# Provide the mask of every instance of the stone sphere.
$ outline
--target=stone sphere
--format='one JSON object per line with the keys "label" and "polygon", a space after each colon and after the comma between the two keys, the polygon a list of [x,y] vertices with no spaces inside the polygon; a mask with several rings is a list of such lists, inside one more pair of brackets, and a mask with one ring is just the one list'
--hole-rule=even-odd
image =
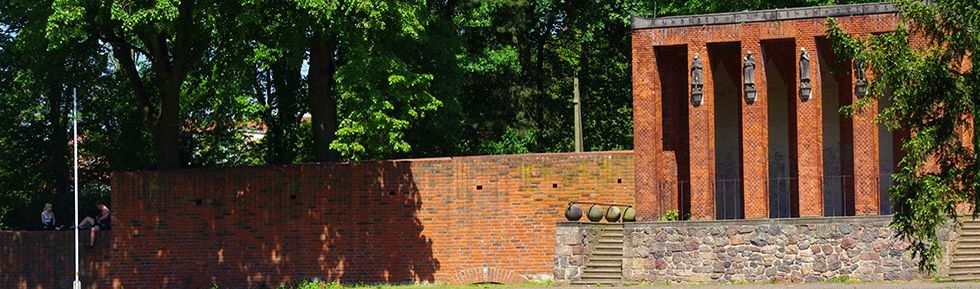
{"label": "stone sphere", "polygon": [[566,210],[565,212],[565,216],[568,221],[577,221],[581,219],[583,214],[583,212],[579,205],[575,204],[571,204]]}
{"label": "stone sphere", "polygon": [[611,206],[607,211],[606,216],[605,216],[607,221],[610,222],[617,222],[620,218],[622,214],[621,210],[617,207],[615,206]]}
{"label": "stone sphere", "polygon": [[598,222],[602,220],[603,216],[603,211],[601,206],[597,205],[592,205],[589,209],[587,213],[587,216],[590,221],[594,222]]}
{"label": "stone sphere", "polygon": [[635,210],[633,207],[627,207],[623,213],[623,217],[622,218],[624,222],[634,222],[636,221],[636,217]]}

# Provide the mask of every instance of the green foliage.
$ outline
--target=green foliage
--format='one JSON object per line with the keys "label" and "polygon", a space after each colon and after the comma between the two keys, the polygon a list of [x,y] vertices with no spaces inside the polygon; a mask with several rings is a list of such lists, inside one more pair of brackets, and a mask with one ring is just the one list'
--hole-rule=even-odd
{"label": "green foliage", "polygon": [[[935,262],[941,255],[942,249],[936,235],[937,229],[956,217],[956,205],[963,202],[974,203],[974,212],[980,196],[980,162],[977,157],[980,142],[974,141],[972,145],[962,140],[976,140],[979,132],[974,126],[980,119],[980,75],[975,68],[968,68],[964,63],[979,63],[980,59],[975,52],[980,50],[980,7],[976,1],[940,0],[929,3],[918,1],[899,1],[898,6],[902,16],[907,19],[910,26],[902,25],[897,31],[862,38],[846,35],[835,21],[828,22],[828,36],[834,44],[835,52],[868,64],[875,78],[869,83],[869,97],[859,100],[848,110],[852,111],[866,109],[875,100],[888,101],[891,105],[882,109],[876,120],[893,131],[902,130],[913,132],[902,144],[903,155],[889,193],[894,202],[895,213],[892,224],[900,236],[914,240],[911,249],[914,256],[919,258],[921,268],[930,271],[935,270]],[[917,36],[928,42],[922,43],[913,41]]]}
{"label": "green foliage", "polygon": [[[179,167],[245,166],[294,163],[318,160],[317,148],[329,147],[346,161],[403,157],[572,151],[572,81],[577,76],[581,84],[585,150],[632,149],[631,40],[629,16],[662,16],[827,4],[836,2],[823,0],[744,1],[614,0],[608,1],[502,0],[480,1],[361,0],[349,1],[277,0],[218,1],[182,0],[147,1],[55,0],[0,0],[0,123],[0,185],[0,228],[26,228],[35,223],[39,207],[53,201],[59,217],[70,213],[69,87],[78,88],[80,110],[83,210],[96,201],[108,201],[110,171]],[[313,113],[313,97],[326,95],[336,105],[334,139],[318,145],[312,123],[303,117]],[[315,78],[311,58],[314,45],[333,47],[327,52],[334,73],[325,78]],[[317,93],[310,87],[330,86]]]}
{"label": "green foliage", "polygon": [[657,221],[676,221],[680,220],[680,215],[678,211],[676,210],[669,210],[657,219],[659,220]]}

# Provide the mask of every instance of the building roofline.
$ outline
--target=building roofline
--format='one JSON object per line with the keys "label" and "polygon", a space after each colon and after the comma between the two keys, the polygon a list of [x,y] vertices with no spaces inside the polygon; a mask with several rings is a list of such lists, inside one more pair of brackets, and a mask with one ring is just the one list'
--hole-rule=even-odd
{"label": "building roofline", "polygon": [[866,3],[862,4],[839,5],[777,9],[750,11],[694,15],[662,17],[655,18],[631,17],[632,30],[693,26],[717,25],[756,22],[820,18],[893,13],[897,12],[896,6],[891,3]]}

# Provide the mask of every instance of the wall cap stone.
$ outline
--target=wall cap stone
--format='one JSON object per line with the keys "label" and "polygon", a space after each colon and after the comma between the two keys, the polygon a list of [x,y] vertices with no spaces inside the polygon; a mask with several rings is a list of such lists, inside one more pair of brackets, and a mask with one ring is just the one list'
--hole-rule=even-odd
{"label": "wall cap stone", "polygon": [[628,230],[632,228],[663,227],[701,227],[724,226],[739,226],[746,225],[750,226],[767,225],[789,225],[822,224],[834,223],[845,224],[861,224],[884,223],[891,222],[891,215],[883,216],[858,216],[836,217],[814,217],[792,218],[754,219],[722,220],[688,221],[652,222],[645,222],[625,223],[624,229]]}
{"label": "wall cap stone", "polygon": [[659,28],[732,24],[744,23],[819,18],[877,14],[888,14],[897,12],[896,6],[891,3],[867,3],[863,4],[836,5],[813,7],[789,8],[765,10],[693,15],[649,18],[631,16],[631,26],[633,30]]}

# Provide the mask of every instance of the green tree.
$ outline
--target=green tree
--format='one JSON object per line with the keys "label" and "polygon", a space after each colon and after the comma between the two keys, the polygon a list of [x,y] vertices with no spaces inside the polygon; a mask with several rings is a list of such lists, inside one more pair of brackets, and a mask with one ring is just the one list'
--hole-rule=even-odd
{"label": "green tree", "polygon": [[875,119],[892,130],[907,129],[912,131],[911,136],[903,141],[902,150],[905,155],[901,160],[889,193],[894,202],[895,213],[892,224],[900,236],[914,240],[911,250],[919,258],[921,267],[930,271],[935,269],[935,260],[941,256],[941,247],[936,235],[937,229],[956,217],[956,205],[966,202],[973,204],[975,217],[976,205],[980,203],[980,160],[976,157],[980,147],[980,132],[974,125],[980,122],[980,75],[970,63],[980,63],[976,52],[980,50],[980,4],[975,1],[951,0],[939,0],[930,2],[904,0],[898,2],[899,14],[908,21],[893,32],[861,38],[848,36],[834,21],[828,22],[828,35],[834,44],[835,52],[859,62],[867,63],[874,77],[869,86],[869,96],[855,103],[849,111],[862,109],[873,100],[887,99],[891,103]]}

